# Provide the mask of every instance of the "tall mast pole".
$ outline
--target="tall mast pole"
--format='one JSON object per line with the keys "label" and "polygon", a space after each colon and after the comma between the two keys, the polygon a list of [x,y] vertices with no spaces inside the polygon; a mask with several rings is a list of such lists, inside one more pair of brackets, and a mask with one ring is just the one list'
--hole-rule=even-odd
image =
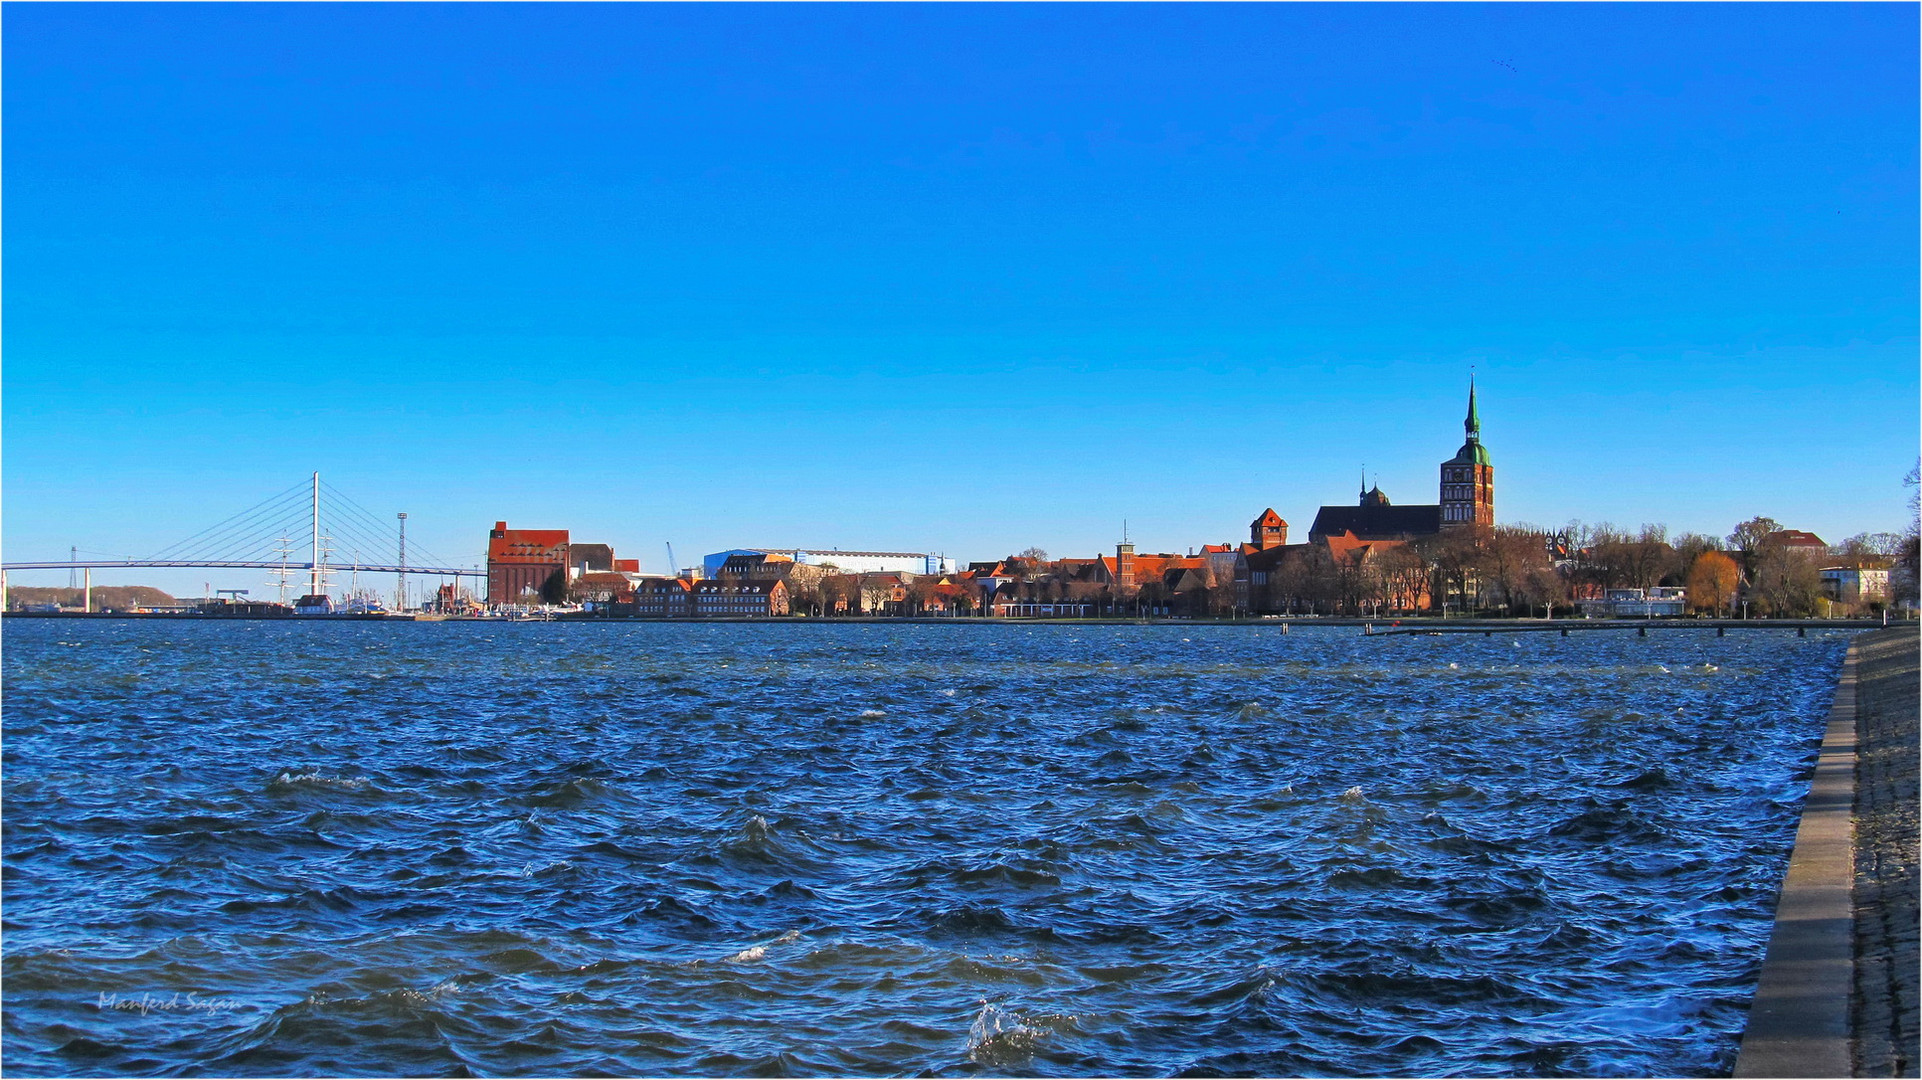
{"label": "tall mast pole", "polygon": [[396,611],[406,610],[406,559],[405,526],[408,514],[400,511],[397,515],[399,523],[399,546]]}
{"label": "tall mast pole", "polygon": [[309,595],[320,595],[320,529],[319,525],[320,505],[319,472],[315,471],[312,475],[312,551],[310,567],[310,586]]}

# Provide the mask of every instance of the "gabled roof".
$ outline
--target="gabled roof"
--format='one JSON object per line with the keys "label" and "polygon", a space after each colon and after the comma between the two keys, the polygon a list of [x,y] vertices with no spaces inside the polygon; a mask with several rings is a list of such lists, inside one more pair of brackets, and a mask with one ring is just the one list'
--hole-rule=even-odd
{"label": "gabled roof", "polygon": [[1247,555],[1247,563],[1251,571],[1272,571],[1284,562],[1297,557],[1311,548],[1313,544],[1293,544],[1295,545],[1276,546],[1263,550],[1255,550]]}
{"label": "gabled roof", "polygon": [[1286,526],[1287,522],[1279,516],[1274,509],[1271,507],[1264,510],[1262,514],[1251,523],[1251,528],[1269,528]]}
{"label": "gabled roof", "polygon": [[1365,540],[1345,531],[1341,534],[1324,537],[1323,541],[1332,557],[1350,559],[1356,562],[1364,561],[1372,555],[1404,546],[1405,541],[1398,539],[1383,539]]}

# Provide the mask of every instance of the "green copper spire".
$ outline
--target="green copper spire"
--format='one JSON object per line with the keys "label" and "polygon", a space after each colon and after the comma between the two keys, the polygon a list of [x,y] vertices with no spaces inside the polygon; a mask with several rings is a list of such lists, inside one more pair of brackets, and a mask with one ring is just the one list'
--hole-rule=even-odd
{"label": "green copper spire", "polygon": [[1490,465],[1489,451],[1480,443],[1480,425],[1474,380],[1471,374],[1469,403],[1464,425],[1467,439],[1457,454],[1448,464],[1455,465]]}

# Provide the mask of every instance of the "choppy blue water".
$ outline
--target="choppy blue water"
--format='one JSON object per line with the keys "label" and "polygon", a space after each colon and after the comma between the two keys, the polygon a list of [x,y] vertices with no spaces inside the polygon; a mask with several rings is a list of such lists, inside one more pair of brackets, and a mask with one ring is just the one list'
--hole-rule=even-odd
{"label": "choppy blue water", "polygon": [[1352,628],[791,625],[327,624],[10,620],[4,627],[4,1067],[11,1074],[1205,1075],[1712,1075],[1730,1070],[1845,639],[1778,632],[1363,638]]}

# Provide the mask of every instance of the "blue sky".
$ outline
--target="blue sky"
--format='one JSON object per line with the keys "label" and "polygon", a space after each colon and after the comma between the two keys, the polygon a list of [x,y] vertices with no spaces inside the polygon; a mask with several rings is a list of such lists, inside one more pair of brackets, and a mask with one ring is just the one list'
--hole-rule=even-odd
{"label": "blue sky", "polygon": [[1645,521],[1720,535],[1757,513],[1833,538],[1900,527],[1918,428],[1916,5],[169,5],[11,4],[4,9],[4,542],[8,560],[157,550],[318,471],[376,513],[410,512],[410,540],[457,562],[478,559],[490,523],[569,528],[660,570],[665,540],[682,555],[757,544],[935,550],[982,559],[1037,544],[1059,555],[1111,549],[1123,519],[1146,550],[1237,538],[1271,504],[1304,535],[1318,505],[1351,500],[1363,464],[1396,502],[1434,502],[1437,464],[1454,453],[1472,365],[1504,522]]}

